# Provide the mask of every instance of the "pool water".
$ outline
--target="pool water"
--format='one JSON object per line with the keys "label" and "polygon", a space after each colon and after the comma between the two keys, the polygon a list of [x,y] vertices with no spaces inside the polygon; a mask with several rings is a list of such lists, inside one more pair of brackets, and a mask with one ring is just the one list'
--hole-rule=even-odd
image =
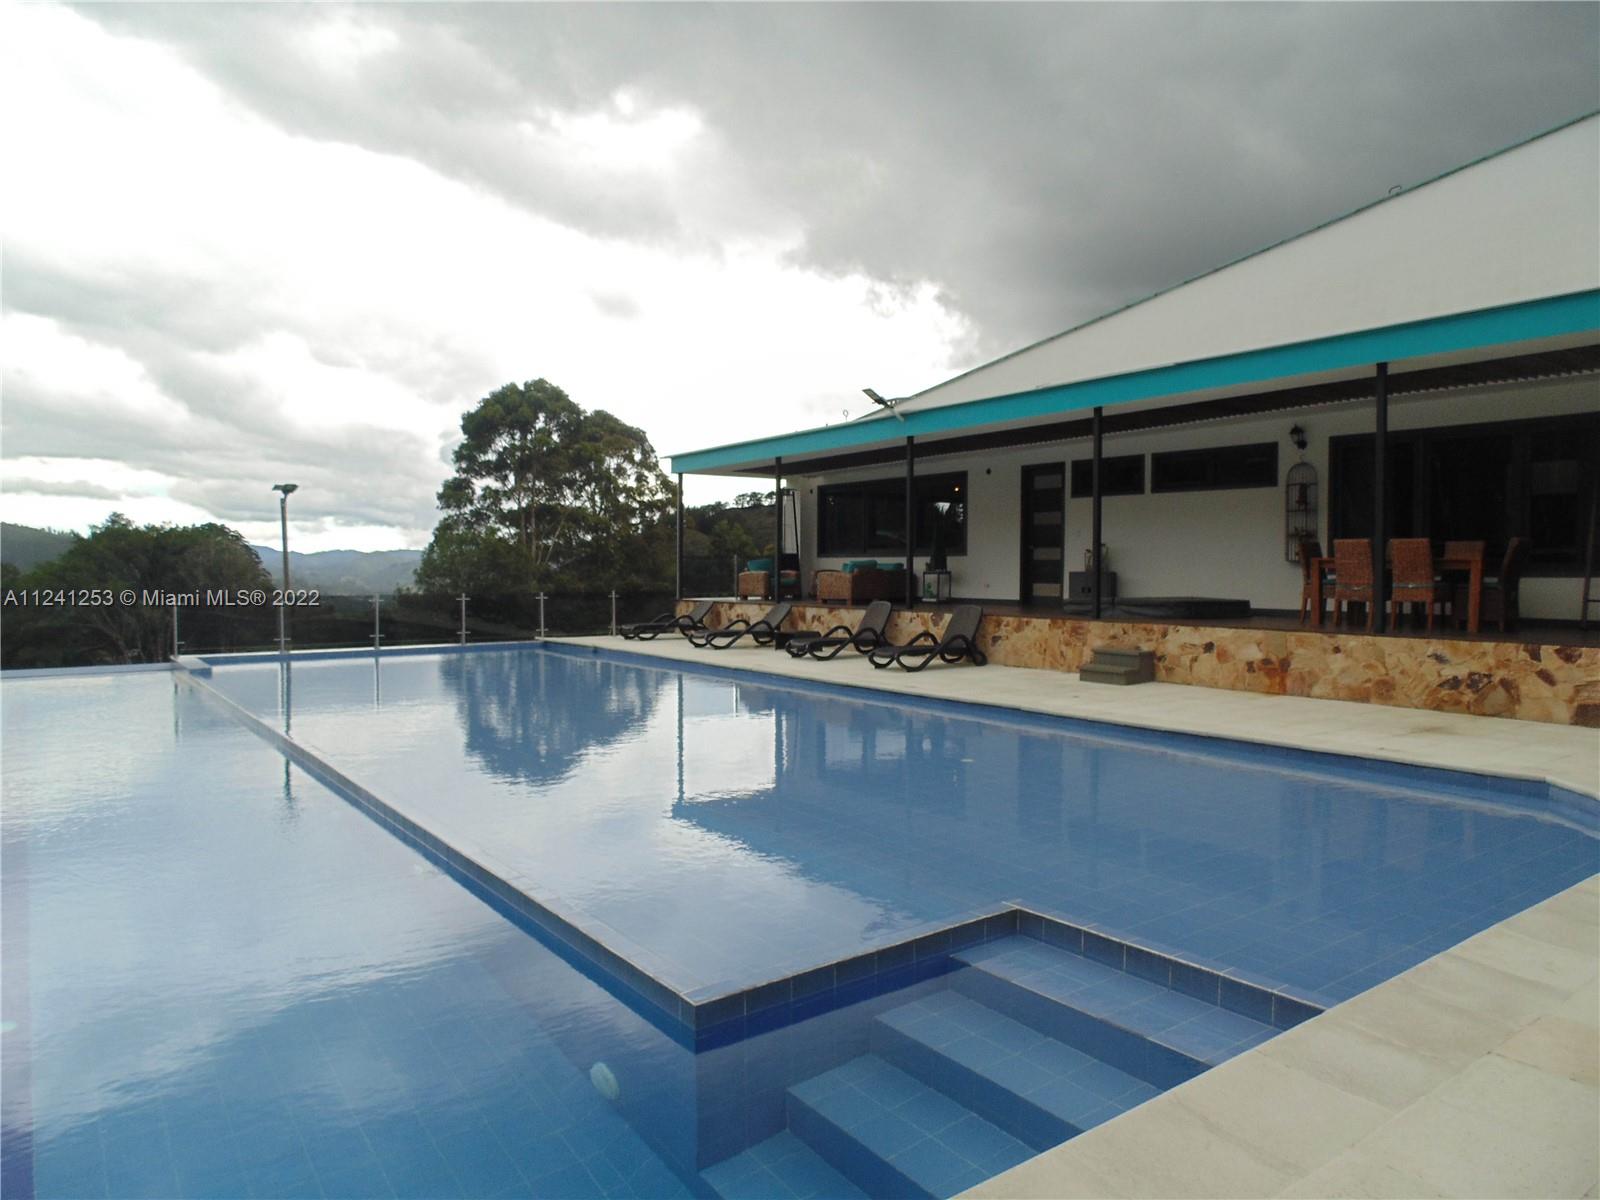
{"label": "pool water", "polygon": [[1314,763],[1257,747],[1141,735],[1045,718],[661,667],[638,657],[537,649],[217,666],[209,683],[454,845],[476,847],[525,893],[593,921],[620,954],[681,994],[703,996],[748,987],[899,942],[1012,904],[1326,1003],[1348,997],[1596,871],[1598,841],[1505,783],[1329,758]]}
{"label": "pool water", "polygon": [[[895,989],[859,989],[830,1002],[778,1023],[756,1012],[731,1035],[706,1044],[442,857],[423,852],[282,755],[200,690],[165,672],[8,680],[3,692],[3,1190],[7,1196],[337,1196],[760,1197],[949,1196],[1273,1036],[1284,1023],[1255,980],[1322,1001],[1353,993],[1600,868],[1589,805],[1557,805],[1536,789],[1132,735],[957,706],[896,703],[612,657],[538,649],[218,663],[208,683],[375,795],[477,853],[530,896],[576,915],[673,987],[709,996],[801,971],[791,990],[863,947],[899,963]],[[1027,911],[994,937],[961,943],[927,932],[1013,905]],[[1178,965],[1080,933],[1049,917],[1181,958]],[[1219,982],[1183,963],[1226,968]]]}

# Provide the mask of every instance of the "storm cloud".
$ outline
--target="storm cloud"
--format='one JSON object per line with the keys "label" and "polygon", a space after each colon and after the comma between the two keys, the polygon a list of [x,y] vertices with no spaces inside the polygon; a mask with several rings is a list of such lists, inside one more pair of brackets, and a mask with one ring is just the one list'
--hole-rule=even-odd
{"label": "storm cloud", "polygon": [[[330,520],[425,535],[456,415],[500,381],[537,375],[581,334],[613,349],[623,337],[658,368],[652,377],[595,376],[587,402],[643,425],[663,452],[729,439],[684,433],[746,402],[753,433],[840,418],[865,384],[906,392],[1137,299],[1591,110],[1600,98],[1600,9],[1591,4],[819,5],[90,5],[74,11],[107,39],[97,54],[167,54],[204,82],[208,103],[255,138],[284,137],[297,178],[263,181],[293,207],[360,226],[363,213],[341,207],[342,171],[378,172],[395,208],[368,201],[371,222],[393,221],[396,255],[426,281],[412,304],[389,300],[410,285],[403,270],[365,290],[318,284],[352,269],[330,239],[322,264],[285,269],[292,240],[271,229],[241,230],[219,257],[72,253],[25,228],[7,232],[5,306],[136,363],[178,414],[169,417],[210,449],[248,443],[285,470],[325,471]],[[178,447],[145,445],[124,417],[89,431],[71,413],[95,409],[35,374],[5,390],[5,454],[104,454],[109,443],[181,480],[171,495],[219,516],[260,510],[251,454],[223,452],[212,470]],[[371,404],[333,430],[310,413],[285,423],[275,388],[251,385],[252,353],[280,365],[303,356],[319,379],[377,379]],[[476,271],[525,304],[564,238],[581,240],[587,257],[559,320],[530,309],[502,322],[474,299]],[[542,248],[451,267],[463,195],[514,241],[535,221]],[[766,329],[744,360],[728,349],[730,313],[748,313]]]}

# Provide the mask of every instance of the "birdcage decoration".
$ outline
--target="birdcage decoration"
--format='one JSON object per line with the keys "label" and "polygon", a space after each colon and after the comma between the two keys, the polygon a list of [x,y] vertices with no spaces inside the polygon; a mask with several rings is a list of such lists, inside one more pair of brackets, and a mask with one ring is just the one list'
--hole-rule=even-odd
{"label": "birdcage decoration", "polygon": [[1292,466],[1286,474],[1285,496],[1286,562],[1299,563],[1299,546],[1302,541],[1316,541],[1318,534],[1318,483],[1316,468],[1307,462],[1301,461]]}

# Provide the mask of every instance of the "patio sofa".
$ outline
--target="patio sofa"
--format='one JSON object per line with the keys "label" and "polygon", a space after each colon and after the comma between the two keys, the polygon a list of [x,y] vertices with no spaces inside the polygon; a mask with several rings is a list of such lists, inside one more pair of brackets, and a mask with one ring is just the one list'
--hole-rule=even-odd
{"label": "patio sofa", "polygon": [[906,595],[906,576],[903,564],[879,564],[874,560],[847,562],[842,569],[824,569],[813,572],[812,593],[817,600],[853,606],[866,604],[874,600],[903,601]]}

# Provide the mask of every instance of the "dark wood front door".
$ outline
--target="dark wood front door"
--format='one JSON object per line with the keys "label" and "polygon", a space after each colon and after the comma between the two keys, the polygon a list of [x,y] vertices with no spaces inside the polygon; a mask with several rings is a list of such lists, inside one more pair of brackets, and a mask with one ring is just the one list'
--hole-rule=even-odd
{"label": "dark wood front door", "polygon": [[1063,603],[1063,559],[1065,504],[1065,464],[1058,462],[1023,467],[1021,481],[1022,557],[1021,600],[1025,603]]}

